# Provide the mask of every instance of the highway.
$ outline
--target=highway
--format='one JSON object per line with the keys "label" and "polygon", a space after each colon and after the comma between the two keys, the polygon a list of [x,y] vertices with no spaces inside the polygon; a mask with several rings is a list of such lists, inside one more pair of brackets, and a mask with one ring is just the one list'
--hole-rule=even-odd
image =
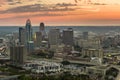
{"label": "highway", "polygon": [[[51,59],[39,58],[40,59],[36,58],[38,59],[35,58],[31,60],[45,61],[56,62],[58,62],[59,63],[63,61],[63,59],[61,58],[56,58],[58,59],[54,58],[56,59]],[[94,64],[90,62],[83,61],[71,60],[66,60],[70,62],[70,63],[77,64],[90,65],[96,65],[98,64]],[[29,61],[28,60],[28,62],[29,62]]]}

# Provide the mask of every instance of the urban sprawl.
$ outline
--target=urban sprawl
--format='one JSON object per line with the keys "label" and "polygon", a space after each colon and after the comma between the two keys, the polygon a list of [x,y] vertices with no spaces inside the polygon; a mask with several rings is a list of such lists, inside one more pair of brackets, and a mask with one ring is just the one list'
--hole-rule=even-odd
{"label": "urban sprawl", "polygon": [[47,33],[45,27],[45,24],[42,22],[38,28],[38,31],[33,33],[33,31],[30,19],[27,19],[25,27],[19,27],[19,28],[18,32],[14,33],[8,34],[4,37],[0,37],[0,80],[119,80],[120,74],[120,34],[115,33],[113,36],[112,32],[103,35],[99,34],[95,34],[88,32],[83,32],[77,36],[75,36],[74,31],[72,28],[65,29],[61,31],[61,30],[56,27],[51,28]]}

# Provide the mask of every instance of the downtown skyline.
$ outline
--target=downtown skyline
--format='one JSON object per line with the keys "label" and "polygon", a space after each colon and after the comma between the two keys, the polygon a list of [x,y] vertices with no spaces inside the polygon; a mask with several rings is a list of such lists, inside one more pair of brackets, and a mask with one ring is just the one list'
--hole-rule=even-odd
{"label": "downtown skyline", "polygon": [[52,1],[54,0],[0,0],[0,26],[11,26],[15,25],[16,26],[24,26],[25,24],[26,19],[30,18],[33,26],[39,25],[40,22],[44,22],[45,23],[49,26],[58,26],[62,25],[67,26],[73,26],[90,25],[98,25],[96,26],[103,25],[120,25],[120,0],[59,0],[61,1],[56,0]]}

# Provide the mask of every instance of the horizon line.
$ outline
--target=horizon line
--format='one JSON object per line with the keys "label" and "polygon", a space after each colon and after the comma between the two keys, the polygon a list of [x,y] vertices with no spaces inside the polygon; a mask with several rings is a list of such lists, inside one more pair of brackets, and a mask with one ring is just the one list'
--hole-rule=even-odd
{"label": "horizon line", "polygon": [[[68,27],[106,27],[104,26],[109,27],[120,27],[120,25],[63,25],[59,26],[61,25],[54,26],[56,25],[52,26],[47,25],[46,27],[63,27],[61,26]],[[13,25],[15,26],[9,25],[11,26],[5,25],[7,26],[3,25],[4,26],[0,25],[0,27],[24,27],[26,26],[21,26]],[[31,26],[34,27],[40,27],[38,26]]]}

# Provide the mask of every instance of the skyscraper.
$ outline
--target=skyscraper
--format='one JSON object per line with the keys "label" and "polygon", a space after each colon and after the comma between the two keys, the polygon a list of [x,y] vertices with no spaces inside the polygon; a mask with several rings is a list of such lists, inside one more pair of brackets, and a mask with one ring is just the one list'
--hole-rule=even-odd
{"label": "skyscraper", "polygon": [[34,42],[36,47],[40,47],[40,46],[42,42],[42,36],[41,32],[36,32],[34,38]]}
{"label": "skyscraper", "polygon": [[19,42],[21,45],[25,45],[26,33],[26,32],[24,28],[20,27],[19,30]]}
{"label": "skyscraper", "polygon": [[10,59],[12,63],[12,64],[17,65],[19,65],[24,64],[26,56],[25,57],[26,53],[26,50],[24,46],[22,45],[18,45],[16,46],[11,46],[10,49]]}
{"label": "skyscraper", "polygon": [[74,42],[73,37],[73,29],[72,28],[68,28],[68,29],[63,30],[63,34],[62,39],[63,37],[63,42],[66,46],[67,45],[73,46]]}
{"label": "skyscraper", "polygon": [[32,41],[33,40],[32,37],[32,33],[31,22],[29,18],[26,22],[25,31],[26,29],[26,42]]}
{"label": "skyscraper", "polygon": [[88,32],[83,32],[83,39],[88,40],[89,34]]}
{"label": "skyscraper", "polygon": [[45,28],[45,27],[44,23],[40,23],[40,27],[39,28],[42,35],[43,41],[46,35]]}
{"label": "skyscraper", "polygon": [[[33,45],[34,47],[33,43],[34,45],[32,33],[31,22],[29,18],[26,22],[25,30],[26,34],[25,32],[26,36],[25,45],[27,48],[27,52],[30,53],[31,53],[31,48],[33,52]],[[32,42],[32,43],[31,44],[31,42]]]}
{"label": "skyscraper", "polygon": [[59,44],[60,36],[60,30],[55,28],[53,29],[51,29],[48,34],[48,38],[50,46],[51,45],[55,45]]}
{"label": "skyscraper", "polygon": [[27,51],[29,54],[28,55],[34,51],[34,41],[29,41],[27,45]]}

